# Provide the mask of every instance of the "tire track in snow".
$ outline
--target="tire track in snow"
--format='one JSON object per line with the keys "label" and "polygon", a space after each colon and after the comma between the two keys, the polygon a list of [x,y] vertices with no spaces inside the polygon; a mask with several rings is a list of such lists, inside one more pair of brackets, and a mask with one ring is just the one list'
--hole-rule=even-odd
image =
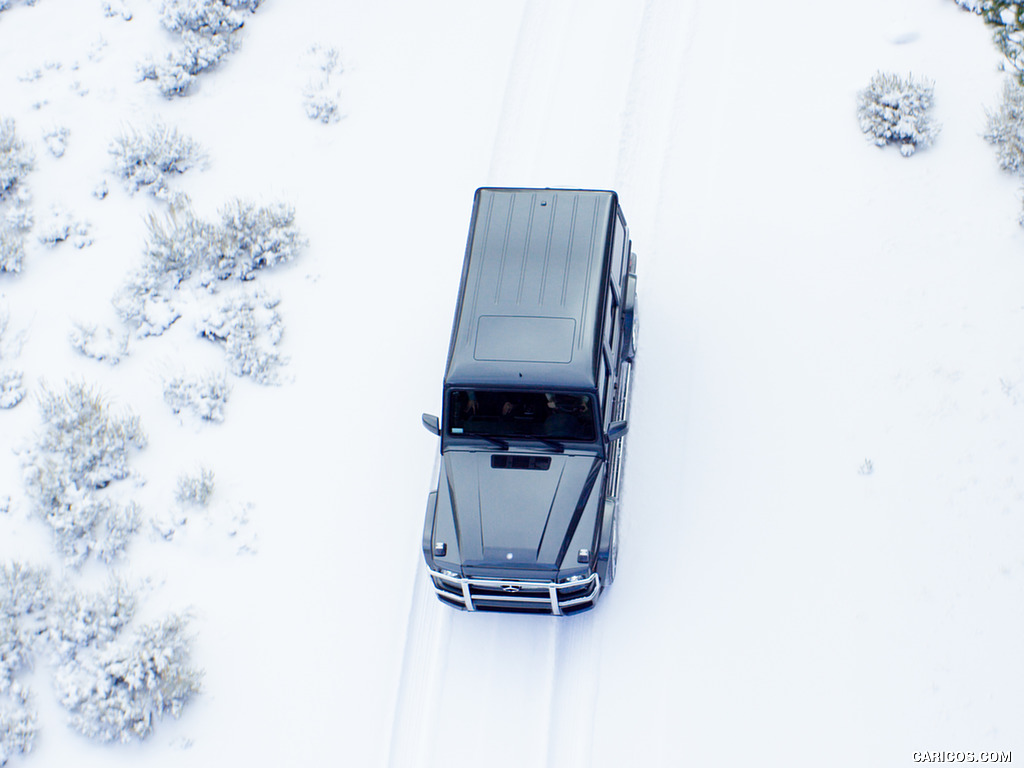
{"label": "tire track in snow", "polygon": [[[696,3],[673,0],[648,0],[644,6],[636,41],[623,114],[614,186],[619,192],[633,232],[653,231],[654,213],[659,208],[665,160],[679,120],[677,94],[685,74],[684,66],[693,37]],[[594,765],[595,731],[604,660],[604,623],[613,619],[606,612],[615,587],[595,611],[567,620],[558,626],[556,662],[552,680],[552,718],[549,725],[547,765],[551,768],[581,768]],[[620,552],[629,547],[629,508],[623,503],[620,524]],[[630,477],[625,473],[620,500],[624,501]],[[640,562],[627,554],[625,559]],[[666,69],[666,60],[673,64]]]}
{"label": "tire track in snow", "polygon": [[425,765],[424,756],[433,753],[435,736],[437,732],[436,719],[440,712],[438,697],[445,671],[453,612],[438,604],[432,585],[424,567],[420,564],[417,574],[406,632],[406,643],[393,722],[388,764],[389,768],[414,768]]}

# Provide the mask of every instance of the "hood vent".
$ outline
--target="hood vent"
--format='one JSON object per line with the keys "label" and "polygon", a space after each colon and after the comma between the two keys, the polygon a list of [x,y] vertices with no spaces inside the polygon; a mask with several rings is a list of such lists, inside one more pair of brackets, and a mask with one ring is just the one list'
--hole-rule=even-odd
{"label": "hood vent", "polygon": [[491,468],[498,469],[548,470],[551,463],[551,456],[523,455],[495,454],[491,456]]}

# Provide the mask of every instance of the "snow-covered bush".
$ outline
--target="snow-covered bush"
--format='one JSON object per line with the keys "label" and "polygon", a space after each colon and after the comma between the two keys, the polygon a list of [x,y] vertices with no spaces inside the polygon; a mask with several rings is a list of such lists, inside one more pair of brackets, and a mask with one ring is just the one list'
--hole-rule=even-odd
{"label": "snow-covered bush", "polygon": [[7,362],[20,354],[23,337],[22,333],[13,331],[10,324],[10,316],[5,308],[0,307],[0,409],[14,408],[23,398],[26,390],[23,385],[23,372],[19,369],[8,367]]}
{"label": "snow-covered bush", "polygon": [[41,243],[51,248],[71,238],[75,247],[80,248],[86,247],[92,243],[89,233],[89,226],[88,222],[76,219],[71,213],[60,207],[53,207],[49,217],[40,222],[38,234],[38,238]]}
{"label": "snow-covered bush", "polygon": [[166,56],[162,64],[148,60],[139,66],[140,79],[155,81],[163,95],[168,98],[186,95],[199,74],[214,67],[228,54],[238,48],[237,32],[244,25],[243,10],[255,12],[262,0],[164,0],[160,12],[161,23],[166,29],[179,35],[180,46]]}
{"label": "snow-covered bush", "polygon": [[104,742],[141,740],[150,735],[157,720],[168,714],[178,718],[187,703],[200,691],[201,671],[189,664],[191,648],[187,616],[174,614],[159,622],[141,627],[130,641],[114,640],[95,652],[81,653],[60,668],[56,676],[56,685],[61,704],[70,712],[70,724],[82,734]]}
{"label": "snow-covered bush", "polygon": [[330,78],[342,75],[343,69],[340,63],[340,55],[336,48],[315,45],[308,51],[318,72],[305,88],[303,94],[306,113],[309,118],[327,124],[338,121],[341,116],[339,111],[340,91]]}
{"label": "snow-covered bush", "polygon": [[116,172],[124,181],[129,191],[133,193],[146,186],[156,196],[162,198],[170,197],[167,182],[169,174],[180,174],[203,162],[204,154],[199,144],[190,137],[162,124],[155,124],[144,130],[131,128],[111,142],[108,151],[114,158]]}
{"label": "snow-covered bush", "polygon": [[219,423],[223,421],[225,416],[224,411],[231,389],[224,374],[220,373],[209,373],[199,376],[177,376],[164,381],[164,399],[175,415],[187,408],[200,419]]}
{"label": "snow-covered bush", "polygon": [[174,288],[197,272],[202,273],[201,284],[208,285],[212,280],[251,279],[256,271],[291,260],[306,243],[294,222],[294,208],[282,203],[258,207],[252,202],[235,199],[221,211],[220,227],[195,216],[184,199],[175,205],[164,221],[152,215],[148,221],[149,235],[145,249],[144,269],[156,276],[168,276],[163,282],[167,288]]}
{"label": "snow-covered bush", "polygon": [[258,208],[254,203],[237,199],[227,205],[221,212],[221,221],[223,237],[223,253],[215,268],[217,278],[222,279],[236,278],[242,280],[251,280],[257,270],[290,261],[306,243],[294,222],[294,209],[288,205],[280,203]]}
{"label": "snow-covered bush", "polygon": [[33,652],[32,643],[41,633],[41,620],[51,596],[48,573],[44,570],[13,561],[0,567],[0,694],[8,693],[14,684],[15,675],[21,671],[32,667]]}
{"label": "snow-covered bush", "polygon": [[26,232],[31,229],[34,223],[34,219],[31,208],[32,195],[26,186],[19,184],[10,190],[2,205],[5,209],[4,222],[8,226],[22,232]]}
{"label": "snow-covered bush", "polygon": [[902,155],[910,157],[918,147],[926,147],[933,141],[939,129],[932,121],[930,113],[933,101],[934,84],[929,81],[915,81],[911,75],[905,80],[897,74],[878,72],[873,77],[868,87],[858,94],[858,116],[861,129],[871,137],[876,145],[898,144]]}
{"label": "snow-covered bush", "polygon": [[196,217],[185,201],[178,205],[174,205],[164,221],[151,214],[148,221],[149,234],[144,251],[144,268],[158,275],[165,275],[170,279],[164,283],[170,288],[177,288],[178,284],[186,280],[198,269],[206,269],[220,260],[222,249],[222,235],[215,226]]}
{"label": "snow-covered bush", "polygon": [[[182,289],[191,282],[191,290],[181,298],[180,305],[205,311],[196,323],[198,335],[223,343],[231,371],[266,384],[276,380],[278,369],[284,362],[275,349],[282,335],[281,319],[274,310],[278,300],[268,299],[260,292],[240,293],[230,285],[254,279],[259,271],[292,260],[307,243],[295,224],[294,208],[281,202],[263,207],[237,198],[220,210],[220,223],[211,223],[194,216],[185,197],[173,202],[166,218],[151,217],[142,267],[133,272],[112,301],[122,321],[135,331],[135,336],[159,335],[182,315],[178,307]],[[203,383],[178,379],[165,383],[165,398],[176,414],[187,405],[204,419],[221,421],[227,393],[226,384],[209,379]],[[227,296],[212,301],[222,290]]]}
{"label": "snow-covered bush", "polygon": [[25,254],[24,247],[24,235],[16,228],[0,221],[0,273],[17,273],[21,270]]}
{"label": "snow-covered bush", "polygon": [[1003,169],[1016,173],[1024,173],[1024,88],[1014,79],[1007,79],[1004,84],[1002,103],[996,111],[986,111],[987,123],[984,138],[995,147],[1000,165]]}
{"label": "snow-covered bush", "polygon": [[226,297],[209,313],[204,316],[197,325],[197,331],[200,336],[223,344],[229,368],[236,375],[249,377],[260,384],[276,384],[279,380],[279,371],[285,361],[276,348],[283,333],[281,318],[275,310],[279,300],[265,296],[259,289],[254,291],[235,293]]}
{"label": "snow-covered bush", "polygon": [[8,189],[6,195],[0,192],[0,273],[6,272],[15,273],[20,272],[25,254],[25,233],[32,228],[34,221],[30,206],[31,195],[27,187],[20,183],[20,178]]}
{"label": "snow-covered bush", "polygon": [[138,337],[160,335],[181,316],[170,297],[182,282],[189,279],[196,269],[205,269],[220,259],[222,235],[214,225],[202,221],[193,214],[184,199],[173,205],[164,221],[152,214],[148,221],[149,235],[145,246],[142,266],[130,275],[126,282],[113,299],[114,306],[123,322],[133,329]]}
{"label": "snow-covered bush", "polygon": [[50,577],[47,570],[15,561],[0,566],[0,616],[15,617],[37,614],[46,609],[51,599]]}
{"label": "snow-covered bush", "polygon": [[69,565],[78,567],[92,552],[107,563],[119,555],[140,525],[140,513],[133,501],[123,504],[99,491],[129,474],[127,463],[129,449],[145,447],[146,439],[136,416],[130,414],[114,415],[105,400],[83,384],[71,382],[61,394],[43,387],[40,403],[44,426],[34,445],[23,451],[23,478],[29,495],[34,501],[37,513],[53,531],[58,549]]}
{"label": "snow-covered bush", "polygon": [[42,135],[44,143],[49,151],[54,157],[59,158],[63,156],[66,150],[67,140],[70,131],[64,126],[53,126],[44,130]]}
{"label": "snow-covered bush", "polygon": [[109,18],[120,15],[125,21],[130,21],[133,17],[132,13],[122,0],[105,0],[102,4],[102,8],[105,16]]}
{"label": "snow-covered bush", "polygon": [[14,407],[19,404],[24,397],[25,393],[25,389],[23,383],[23,373],[20,369],[0,369],[0,408],[5,409],[9,409]]}
{"label": "snow-covered bush", "polygon": [[217,65],[223,57],[234,50],[236,44],[229,35],[204,36],[193,32],[184,32],[181,37],[181,47],[167,55],[164,62],[158,64],[149,59],[138,66],[140,80],[154,80],[162,94],[167,98],[186,95],[199,74]]}
{"label": "snow-covered bush", "polygon": [[6,696],[0,696],[0,767],[5,766],[11,757],[31,752],[38,729],[38,717],[28,690],[15,682]]}
{"label": "snow-covered bush", "polygon": [[113,640],[134,616],[137,601],[134,592],[121,579],[112,579],[105,589],[95,592],[83,592],[66,585],[59,589],[47,612],[47,637],[55,658],[62,663],[66,663],[83,651],[101,646]]}
{"label": "snow-covered bush", "polygon": [[206,507],[214,489],[214,473],[206,467],[201,467],[198,474],[182,474],[178,477],[175,497],[178,503]]}
{"label": "snow-covered bush", "polygon": [[1006,58],[1006,64],[1015,72],[1017,80],[1024,84],[1024,4],[1013,0],[953,0],[962,8],[980,15],[988,25],[994,28],[994,41],[996,46]]}
{"label": "snow-covered bush", "polygon": [[128,335],[123,332],[116,332],[110,328],[103,328],[101,332],[96,326],[80,323],[76,323],[69,335],[69,341],[72,347],[87,357],[115,366],[124,357],[128,355]]}
{"label": "snow-covered bush", "polygon": [[59,457],[78,487],[89,489],[105,488],[112,481],[122,479],[128,475],[127,459],[130,448],[144,448],[147,441],[138,418],[130,413],[115,415],[103,397],[82,382],[69,382],[63,392],[55,392],[44,385],[40,399],[40,408],[45,428],[38,438],[36,453]]}
{"label": "snow-covered bush", "polygon": [[161,23],[166,29],[179,33],[189,31],[205,35],[230,34],[243,26],[244,20],[230,5],[220,0],[164,0],[161,9]]}
{"label": "snow-covered bush", "polygon": [[[6,10],[17,0],[0,0],[0,11]],[[31,6],[35,5],[36,0],[23,0],[24,4]]]}
{"label": "snow-covered bush", "polygon": [[121,320],[135,332],[136,337],[159,336],[181,317],[180,313],[164,292],[162,276],[144,268],[136,271],[130,275],[125,284],[112,299],[112,303]]}
{"label": "snow-covered bush", "polygon": [[31,150],[16,136],[15,123],[11,118],[0,118],[0,200],[4,199],[7,194],[15,187],[34,166],[34,156]]}
{"label": "snow-covered bush", "polygon": [[[51,462],[28,475],[29,492],[37,495],[38,513],[54,533],[57,548],[68,566],[79,567],[92,553],[108,564],[121,556],[131,538],[138,530],[141,524],[140,510],[134,502],[123,505],[97,493],[84,490],[68,483],[55,463]],[[45,500],[38,499],[40,492],[47,494]]]}

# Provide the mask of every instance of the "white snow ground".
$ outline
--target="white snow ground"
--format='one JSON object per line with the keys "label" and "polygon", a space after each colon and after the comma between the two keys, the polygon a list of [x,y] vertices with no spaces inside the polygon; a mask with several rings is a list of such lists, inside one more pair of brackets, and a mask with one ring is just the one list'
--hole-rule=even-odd
{"label": "white snow ground", "polygon": [[[337,3],[267,0],[246,25],[242,46],[186,98],[170,101],[134,77],[134,63],[171,45],[157,23],[157,0],[124,0],[134,18],[104,17],[100,0],[41,0],[0,12],[0,111],[36,149],[37,169],[27,177],[38,222],[54,203],[91,222],[89,248],[30,246],[21,275],[0,275],[0,300],[27,338],[18,360],[30,389],[80,376],[141,416],[150,444],[131,461],[146,483],[138,492],[148,518],[168,514],[177,475],[203,462],[217,473],[215,499],[168,543],[142,529],[119,571],[146,585],[147,614],[193,606],[197,664],[206,670],[203,695],[141,745],[100,745],[66,728],[43,661],[30,677],[42,725],[34,752],[11,766],[327,765],[392,766],[912,765],[915,750],[1023,750],[1024,485],[1021,470],[1024,411],[1024,246],[1018,189],[979,134],[1002,89],[998,56],[982,23],[947,0],[865,0],[856,4],[693,0]],[[633,402],[618,581],[594,611],[568,620],[456,613],[428,594],[418,544],[435,442],[418,426],[420,410],[436,411],[473,190],[482,184],[617,188],[640,256],[641,342]],[[161,398],[160,377],[177,365],[219,366],[219,352],[178,325],[162,337],[133,343],[131,356],[114,368],[77,355],[65,340],[73,321],[114,322],[108,299],[141,255],[145,214],[162,206],[143,192],[130,197],[112,176],[106,146],[121,130],[158,118],[190,134],[206,147],[210,163],[173,181],[206,217],[236,195],[291,202],[311,245],[297,261],[260,278],[281,296],[288,382],[267,388],[237,378],[223,425],[172,416]],[[856,126],[855,95],[879,69],[933,78],[940,137],[910,159],[872,146]],[[0,555],[58,567],[47,530],[30,515],[14,450],[40,427],[34,396],[0,416],[0,496],[13,500],[0,521]],[[326,126],[306,119],[301,102],[313,43],[342,50],[342,121]],[[56,123],[70,130],[65,156],[46,153],[41,131]],[[100,202],[90,192],[105,177],[111,194]]]}

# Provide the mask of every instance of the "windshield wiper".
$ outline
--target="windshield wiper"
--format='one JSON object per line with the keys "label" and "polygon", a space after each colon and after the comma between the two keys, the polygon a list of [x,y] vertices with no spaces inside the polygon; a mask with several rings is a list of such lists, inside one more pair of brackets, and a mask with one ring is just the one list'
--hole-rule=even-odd
{"label": "windshield wiper", "polygon": [[531,439],[539,441],[547,445],[557,452],[560,453],[564,453],[564,445],[560,442],[552,439],[535,436],[531,436],[527,439]]}
{"label": "windshield wiper", "polygon": [[509,443],[502,439],[484,434],[474,433],[466,433],[465,436],[478,438],[486,440],[497,446],[502,450],[507,451],[509,448]]}

